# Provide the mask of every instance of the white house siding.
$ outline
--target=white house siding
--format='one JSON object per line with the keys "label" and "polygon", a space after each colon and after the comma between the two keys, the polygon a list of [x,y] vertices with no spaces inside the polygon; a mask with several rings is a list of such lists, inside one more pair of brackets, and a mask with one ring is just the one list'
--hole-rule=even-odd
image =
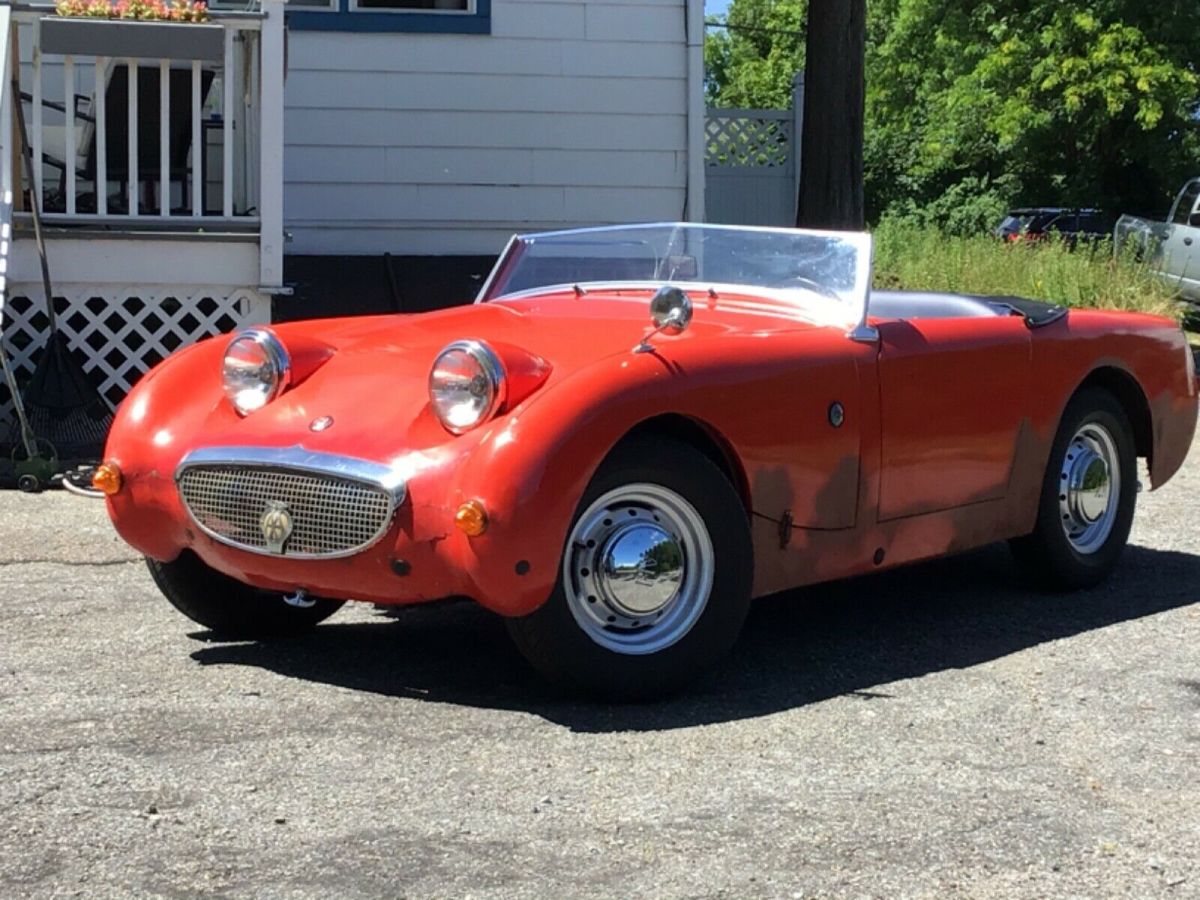
{"label": "white house siding", "polygon": [[287,252],[298,254],[486,254],[498,252],[513,231],[683,217],[687,200],[688,95],[685,0],[493,0],[491,35],[380,34],[292,31],[285,105],[285,227],[294,236]]}

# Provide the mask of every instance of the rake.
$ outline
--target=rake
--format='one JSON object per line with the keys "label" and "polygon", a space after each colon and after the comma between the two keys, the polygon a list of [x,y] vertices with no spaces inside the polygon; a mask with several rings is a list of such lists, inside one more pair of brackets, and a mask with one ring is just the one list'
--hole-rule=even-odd
{"label": "rake", "polygon": [[[29,474],[35,479],[33,491],[47,483],[58,468],[60,460],[83,461],[99,457],[112,419],[112,413],[71,352],[66,337],[59,329],[45,244],[31,148],[28,138],[22,103],[17,102],[14,107],[29,186],[35,238],[40,262],[49,336],[22,396],[18,398],[14,383],[9,382],[17,408],[21,409],[16,426],[21,441],[13,457],[18,476]],[[18,80],[13,77],[13,97],[20,97]],[[18,463],[17,456],[23,448],[26,459]]]}

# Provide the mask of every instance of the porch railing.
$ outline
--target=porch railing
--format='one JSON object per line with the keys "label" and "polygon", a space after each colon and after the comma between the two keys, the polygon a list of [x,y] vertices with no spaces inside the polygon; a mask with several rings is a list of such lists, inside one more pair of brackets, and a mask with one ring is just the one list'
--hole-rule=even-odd
{"label": "porch railing", "polygon": [[[34,163],[31,177],[17,178],[14,206],[18,223],[29,202],[37,202],[44,221],[51,226],[94,226],[106,229],[253,232],[261,234],[263,257],[262,286],[279,285],[282,273],[282,208],[284,0],[260,0],[254,12],[214,12],[208,24],[175,24],[57,17],[52,5],[11,3],[12,28],[4,33],[19,76],[19,95],[8,98],[14,109],[19,102],[26,119]],[[11,92],[9,71],[5,70],[2,89]]]}

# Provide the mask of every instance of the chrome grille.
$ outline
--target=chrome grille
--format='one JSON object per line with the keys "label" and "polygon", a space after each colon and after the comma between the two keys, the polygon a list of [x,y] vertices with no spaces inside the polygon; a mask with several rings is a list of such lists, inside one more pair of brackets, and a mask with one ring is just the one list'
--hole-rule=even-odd
{"label": "chrome grille", "polygon": [[256,552],[270,553],[260,520],[275,504],[285,504],[294,527],[281,555],[304,558],[345,555],[364,548],[381,536],[387,526],[394,508],[393,496],[381,485],[326,474],[252,465],[199,465],[183,469],[178,478],[180,494],[191,516],[205,532],[225,543]]}

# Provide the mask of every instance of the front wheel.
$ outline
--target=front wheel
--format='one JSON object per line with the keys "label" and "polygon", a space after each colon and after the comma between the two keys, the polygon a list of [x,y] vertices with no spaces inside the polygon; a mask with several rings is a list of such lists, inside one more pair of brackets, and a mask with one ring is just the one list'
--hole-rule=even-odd
{"label": "front wheel", "polygon": [[1079,392],[1068,405],[1053,445],[1042,489],[1036,527],[1031,534],[1010,542],[1015,557],[1035,580],[1050,588],[1071,590],[1095,585],[1108,576],[1116,564],[1130,534],[1137,492],[1136,453],[1130,423],[1124,410],[1112,393],[1092,387]]}
{"label": "front wheel", "polygon": [[311,628],[337,611],[345,601],[309,597],[299,605],[289,604],[282,594],[257,589],[229,577],[206,565],[193,553],[184,550],[173,562],[161,562],[147,557],[147,563],[154,581],[169,602],[180,612],[193,621],[208,628],[222,638],[261,638],[296,634]]}
{"label": "front wheel", "polygon": [[619,699],[649,699],[673,693],[721,658],[733,645],[748,610],[752,578],[752,552],[746,511],[732,484],[714,464],[692,448],[672,441],[641,440],[624,445],[602,466],[583,497],[565,546],[558,582],[549,601],[531,615],[508,621],[509,631],[526,658],[551,681],[600,696]]}

